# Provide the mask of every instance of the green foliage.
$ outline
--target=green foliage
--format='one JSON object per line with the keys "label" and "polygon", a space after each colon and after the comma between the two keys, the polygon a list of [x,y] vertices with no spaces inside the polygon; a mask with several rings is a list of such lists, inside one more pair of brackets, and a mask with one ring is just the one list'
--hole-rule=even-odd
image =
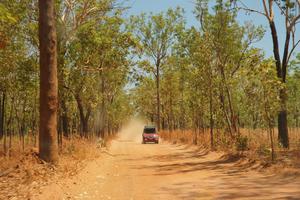
{"label": "green foliage", "polygon": [[16,20],[1,2],[0,5],[0,22],[4,24],[5,23],[14,23],[18,22]]}
{"label": "green foliage", "polygon": [[249,150],[249,140],[247,136],[239,136],[237,139],[235,144],[237,152],[238,151],[244,151]]}
{"label": "green foliage", "polygon": [[[63,23],[59,22],[61,26],[60,32],[61,46],[60,51],[62,60],[60,68],[62,84],[65,87],[60,89],[65,93],[62,95],[72,96],[67,101],[75,101],[78,107],[80,116],[81,123],[91,121],[95,132],[111,129],[116,129],[126,118],[124,114],[130,114],[129,109],[129,103],[124,97],[125,93],[123,90],[127,82],[127,75],[129,71],[130,63],[128,59],[131,49],[135,44],[131,37],[130,32],[122,28],[124,22],[121,16],[121,10],[112,10],[111,7],[114,1],[96,1],[84,6],[85,3],[75,2],[73,6],[77,15],[75,18],[64,11],[62,6],[61,20],[70,23],[74,23],[71,29]],[[69,117],[76,117],[76,112],[75,114]],[[84,7],[89,5],[89,9]],[[77,18],[78,22],[74,22]]]}
{"label": "green foliage", "polygon": [[269,147],[265,145],[260,145],[258,149],[257,150],[258,155],[264,156],[265,157],[270,156],[271,152]]}
{"label": "green foliage", "polygon": [[300,55],[299,53],[295,60],[291,63],[290,68],[289,66],[290,71],[288,76],[287,87],[289,95],[288,107],[289,113],[291,113],[289,116],[289,120],[290,126],[296,127],[300,127],[300,100],[299,102],[300,96]]}
{"label": "green foliage", "polygon": [[163,59],[167,57],[168,51],[172,46],[174,44],[175,40],[176,33],[182,29],[184,24],[183,17],[183,11],[180,7],[175,10],[170,9],[165,13],[153,14],[147,15],[144,13],[139,16],[132,16],[130,19],[130,23],[128,26],[134,33],[140,43],[141,52],[140,50],[140,56],[145,55],[156,60],[159,59]]}

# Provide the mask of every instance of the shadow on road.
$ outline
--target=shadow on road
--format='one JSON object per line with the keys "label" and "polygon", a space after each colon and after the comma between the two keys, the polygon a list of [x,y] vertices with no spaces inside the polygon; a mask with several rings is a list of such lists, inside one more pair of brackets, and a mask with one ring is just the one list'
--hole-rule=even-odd
{"label": "shadow on road", "polygon": [[[192,149],[181,147],[175,147],[171,153],[164,153],[157,155],[151,155],[137,159],[132,159],[132,163],[143,163],[143,160],[152,161],[145,164],[133,165],[134,169],[147,171],[144,176],[157,176],[157,180],[162,180],[166,177],[172,177],[173,183],[166,186],[162,186],[156,194],[161,195],[172,194],[180,199],[292,199],[300,199],[300,182],[299,177],[293,176],[287,176],[283,177],[275,174],[263,174],[258,171],[262,166],[254,162],[247,162],[239,156],[225,156],[210,153],[206,150]],[[153,173],[149,175],[149,170]]]}

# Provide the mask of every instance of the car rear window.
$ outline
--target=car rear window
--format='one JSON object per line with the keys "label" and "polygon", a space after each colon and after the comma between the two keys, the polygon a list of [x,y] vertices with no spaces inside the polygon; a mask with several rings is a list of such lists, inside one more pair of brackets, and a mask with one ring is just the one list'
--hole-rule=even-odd
{"label": "car rear window", "polygon": [[156,129],[154,128],[145,128],[144,131],[144,133],[156,133]]}

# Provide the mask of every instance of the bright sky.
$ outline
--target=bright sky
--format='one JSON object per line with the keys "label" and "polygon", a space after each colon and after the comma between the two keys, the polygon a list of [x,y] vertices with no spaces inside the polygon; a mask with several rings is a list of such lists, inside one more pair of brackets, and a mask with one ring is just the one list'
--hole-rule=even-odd
{"label": "bright sky", "polygon": [[[199,26],[199,24],[195,18],[193,13],[194,7],[194,0],[129,0],[128,4],[131,8],[129,11],[128,16],[132,15],[136,15],[145,12],[154,12],[154,13],[162,11],[166,11],[170,7],[174,8],[178,6],[182,7],[186,11],[185,15],[188,26]],[[254,46],[265,50],[265,52],[267,57],[273,56],[272,49],[272,41],[267,20],[266,18],[257,14],[246,15],[242,12],[238,17],[238,22],[243,23],[246,21],[251,21],[257,25],[263,25],[267,31],[263,40],[256,44]],[[280,40],[280,49],[284,45],[285,33],[284,26],[284,22],[280,14],[279,10],[277,10],[276,13],[278,23],[277,24],[278,33]],[[262,5],[260,0],[246,0],[243,2],[247,2],[247,6],[250,8],[262,10]],[[300,53],[300,49],[298,46],[296,53]],[[298,35],[300,35],[300,31],[298,31]]]}

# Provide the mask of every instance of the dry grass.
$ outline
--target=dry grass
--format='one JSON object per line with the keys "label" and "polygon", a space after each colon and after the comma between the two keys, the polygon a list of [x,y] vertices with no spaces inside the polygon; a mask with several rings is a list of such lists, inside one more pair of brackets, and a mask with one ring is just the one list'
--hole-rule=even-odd
{"label": "dry grass", "polygon": [[75,138],[77,137],[67,140],[63,140],[63,145],[60,151],[60,157],[59,164],[56,166],[50,165],[39,159],[37,148],[31,143],[27,143],[24,150],[18,146],[19,143],[18,138],[13,138],[12,143],[12,147],[6,155],[4,154],[2,149],[0,159],[0,199],[28,199],[31,194],[38,194],[41,187],[52,183],[61,178],[64,178],[72,176],[76,174],[85,166],[84,163],[87,160],[91,160],[100,157],[102,154],[102,149],[110,143],[111,138],[105,138],[107,140]]}
{"label": "dry grass", "polygon": [[[221,130],[215,130],[214,135],[214,143],[215,145],[214,150],[226,152],[232,154],[239,154],[245,156],[250,159],[257,160],[267,163],[271,163],[271,149],[270,138],[269,134],[267,130],[259,129],[254,130],[248,129],[241,129],[240,131],[242,140],[238,139],[232,139],[228,134]],[[289,129],[290,145],[290,150],[283,149],[277,141],[277,130],[274,130],[274,137],[275,161],[282,164],[282,162],[286,166],[300,167],[300,129]],[[197,145],[210,150],[210,134],[208,129],[201,131],[181,130],[177,130],[172,132],[166,131],[161,132],[161,137],[165,140],[170,142],[174,144],[178,143],[192,145]],[[242,148],[244,150],[239,150]]]}
{"label": "dry grass", "polygon": [[205,148],[209,148],[210,146],[210,139],[209,132],[207,131],[202,132],[198,132],[187,130],[176,130],[171,132],[167,131],[164,131],[160,132],[160,137],[161,137],[165,140],[170,142],[173,144],[192,144],[201,146]]}

